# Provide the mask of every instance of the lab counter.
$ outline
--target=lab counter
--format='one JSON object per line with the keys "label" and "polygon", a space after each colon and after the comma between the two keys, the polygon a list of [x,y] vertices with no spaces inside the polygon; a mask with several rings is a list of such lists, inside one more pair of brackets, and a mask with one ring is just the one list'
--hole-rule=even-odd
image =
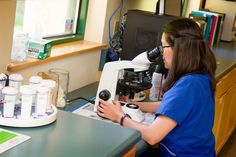
{"label": "lab counter", "polygon": [[101,157],[122,156],[136,144],[140,139],[140,134],[138,131],[124,127],[119,126],[119,125],[96,120],[78,115],[73,114],[68,112],[59,110],[57,117],[57,120],[53,123],[45,126],[29,128],[24,128],[4,127],[2,126],[0,127],[6,129],[30,136],[31,138],[23,143],[1,154],[1,157],[67,157],[94,157],[98,156]]}

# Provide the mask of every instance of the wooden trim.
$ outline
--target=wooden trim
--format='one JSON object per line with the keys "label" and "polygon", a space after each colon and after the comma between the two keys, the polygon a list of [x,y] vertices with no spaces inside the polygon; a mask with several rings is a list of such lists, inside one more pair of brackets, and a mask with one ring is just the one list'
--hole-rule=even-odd
{"label": "wooden trim", "polygon": [[136,154],[137,148],[135,147],[133,147],[125,153],[122,157],[135,157],[135,152]]}
{"label": "wooden trim", "polygon": [[30,58],[23,62],[11,62],[11,63],[7,65],[7,71],[12,72],[14,72],[34,66],[46,63],[51,62],[62,59],[70,57],[83,53],[94,50],[97,50],[107,48],[107,45],[102,43],[97,43],[84,40],[79,41],[73,42],[72,42],[53,46],[51,52],[51,56],[43,60],[33,59]]}

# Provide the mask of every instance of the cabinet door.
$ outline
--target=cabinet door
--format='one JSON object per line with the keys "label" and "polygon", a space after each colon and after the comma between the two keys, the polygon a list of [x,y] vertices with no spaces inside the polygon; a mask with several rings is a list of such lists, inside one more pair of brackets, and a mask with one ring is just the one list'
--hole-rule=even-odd
{"label": "cabinet door", "polygon": [[227,103],[227,108],[229,108],[229,111],[227,115],[225,123],[227,123],[226,126],[226,139],[227,137],[227,140],[233,131],[235,127],[235,114],[236,110],[234,110],[235,108],[236,103],[235,99],[236,95],[236,84],[234,84],[227,92],[227,99],[225,101],[226,105]]}
{"label": "cabinet door", "polygon": [[223,145],[224,137],[222,136],[225,130],[224,124],[223,121],[225,120],[223,120],[226,112],[224,108],[225,104],[224,103],[225,95],[221,96],[220,98],[216,99],[215,108],[215,118],[214,123],[213,132],[215,136],[216,144],[215,148],[217,155],[218,153],[222,147]]}
{"label": "cabinet door", "polygon": [[220,117],[222,113],[222,107],[223,105],[221,103],[222,99],[216,99],[215,108],[214,124],[213,131],[216,141],[217,142],[219,134],[218,131],[219,133],[218,129],[219,131]]}
{"label": "cabinet door", "polygon": [[234,130],[235,128],[235,113],[233,112],[236,112],[235,108],[236,104],[236,84],[233,84],[230,89],[226,90],[228,91],[218,99],[216,99],[216,106],[214,127],[213,132],[215,133],[216,143],[216,152],[218,153],[226,142]]}

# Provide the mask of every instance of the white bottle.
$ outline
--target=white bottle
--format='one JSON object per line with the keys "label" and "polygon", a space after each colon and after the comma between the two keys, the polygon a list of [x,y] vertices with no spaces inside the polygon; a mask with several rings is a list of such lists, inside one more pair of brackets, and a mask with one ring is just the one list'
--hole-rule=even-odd
{"label": "white bottle", "polygon": [[45,116],[46,114],[47,107],[49,102],[50,96],[50,88],[46,86],[41,86],[37,88],[36,104],[36,115],[39,116]]}
{"label": "white bottle", "polygon": [[[34,88],[35,88],[36,91],[38,87],[41,86],[42,77],[38,76],[31,76],[29,79],[29,85],[30,85]],[[33,106],[35,106],[36,102],[36,94],[33,99]]]}
{"label": "white bottle", "polygon": [[49,92],[50,99],[48,99],[47,111],[51,112],[50,111],[52,110],[52,106],[51,106],[52,104],[55,105],[57,96],[57,92],[55,86],[56,88],[56,81],[48,79],[44,79],[41,81],[41,85],[44,86],[49,87],[50,91]]}
{"label": "white bottle", "polygon": [[3,101],[3,97],[2,90],[4,88],[2,84],[0,84],[0,103],[4,102]]}
{"label": "white bottle", "polygon": [[29,85],[24,85],[20,87],[21,99],[22,100],[21,103],[21,118],[24,119],[30,118],[31,114],[32,106],[35,96],[36,93],[36,89],[33,87]]}
{"label": "white bottle", "polygon": [[152,101],[158,101],[160,99],[160,95],[162,83],[163,76],[162,73],[157,72],[159,71],[159,66],[157,65],[156,69],[153,73],[152,78],[152,86],[150,90],[149,99]]}
{"label": "white bottle", "polygon": [[6,86],[6,82],[8,77],[6,74],[2,73],[0,75],[0,85],[1,83],[4,88]]}
{"label": "white bottle", "polygon": [[20,98],[19,91],[21,84],[22,86],[23,76],[21,74],[15,73],[10,75],[9,76],[9,86],[12,87],[16,88],[18,90],[17,101],[16,99],[16,104],[20,104]]}
{"label": "white bottle", "polygon": [[14,114],[14,110],[16,102],[18,91],[16,88],[12,87],[4,87],[2,91],[2,92],[4,95],[4,100],[3,111],[3,115],[4,117],[13,118]]}

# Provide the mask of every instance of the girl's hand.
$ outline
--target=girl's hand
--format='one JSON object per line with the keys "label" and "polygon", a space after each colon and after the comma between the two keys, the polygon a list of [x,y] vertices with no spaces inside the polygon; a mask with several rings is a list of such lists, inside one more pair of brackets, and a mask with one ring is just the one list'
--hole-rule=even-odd
{"label": "girl's hand", "polygon": [[121,96],[120,95],[119,100],[122,101],[129,103],[133,103],[132,102],[129,98],[129,96]]}
{"label": "girl's hand", "polygon": [[115,122],[118,122],[119,123],[121,118],[124,114],[124,112],[122,110],[120,103],[117,101],[113,102],[113,104],[110,103],[101,99],[100,98],[100,103],[97,107],[97,114],[102,117],[105,118],[109,119]]}

